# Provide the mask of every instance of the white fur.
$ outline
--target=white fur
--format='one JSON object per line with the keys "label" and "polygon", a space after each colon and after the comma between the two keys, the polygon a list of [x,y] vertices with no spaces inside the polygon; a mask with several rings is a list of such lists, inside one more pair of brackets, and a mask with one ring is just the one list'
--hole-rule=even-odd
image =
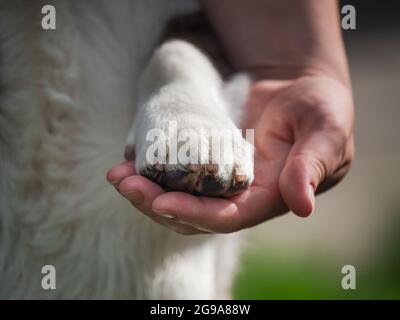
{"label": "white fur", "polygon": [[[237,128],[234,121],[239,122],[240,114],[232,112],[228,99],[236,98],[240,101],[241,97],[234,97],[234,93],[241,92],[245,98],[246,93],[239,90],[234,90],[235,87],[248,88],[248,79],[244,75],[235,78],[225,85],[218,73],[205,55],[192,45],[184,41],[174,40],[165,43],[156,51],[150,60],[141,77],[137,93],[137,110],[133,126],[128,136],[128,145],[136,145],[136,168],[138,173],[144,167],[148,165],[149,156],[146,152],[153,142],[145,139],[150,129],[159,128],[164,131],[164,139],[169,141],[169,121],[175,121],[178,130],[189,128],[200,135],[202,128],[209,134],[214,130],[232,132]],[[234,167],[244,175],[248,176],[249,180],[253,181],[253,169],[252,146],[245,141],[234,152],[234,162],[219,166],[217,174],[220,180],[230,181]],[[210,150],[205,148],[196,150],[199,154],[195,156],[199,163],[208,163],[209,155],[213,148],[221,148],[220,144],[214,143],[209,146]],[[182,164],[167,164],[167,171],[174,170]],[[204,135],[198,137],[203,140],[203,145],[209,141],[209,135]],[[222,144],[222,148],[232,148],[231,144]],[[236,119],[231,118],[235,113]],[[238,105],[236,109],[240,109]]]}
{"label": "white fur", "polygon": [[[105,180],[105,172],[121,160],[125,142],[134,114],[139,75],[155,47],[167,20],[173,15],[190,11],[196,8],[196,4],[188,0],[50,1],[22,1],[2,0],[0,4],[0,53],[2,57],[0,71],[0,298],[215,298],[226,294],[231,282],[237,247],[237,235],[182,236],[160,226],[132,208]],[[57,11],[57,30],[45,30],[40,29],[41,8],[45,4],[54,4]],[[57,272],[57,290],[43,290],[41,286],[41,267],[46,264],[55,265]],[[210,64],[208,70],[212,72],[199,79],[198,88],[210,88],[213,96],[220,81]],[[216,123],[232,123],[227,110],[220,109],[215,118]],[[172,84],[179,77],[172,70],[161,74],[172,77]],[[205,92],[200,90],[194,99],[204,99]],[[151,118],[143,117],[148,122]]]}

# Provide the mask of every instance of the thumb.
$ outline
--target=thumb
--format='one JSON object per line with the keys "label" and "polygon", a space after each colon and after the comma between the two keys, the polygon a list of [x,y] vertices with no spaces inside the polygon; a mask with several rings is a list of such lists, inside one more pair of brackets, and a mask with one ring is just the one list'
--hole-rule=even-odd
{"label": "thumb", "polygon": [[307,217],[313,212],[315,205],[315,193],[318,187],[324,179],[332,173],[340,164],[343,158],[343,149],[344,144],[337,135],[327,132],[313,132],[315,133],[306,135],[299,139],[293,146],[287,158],[286,162],[279,179],[279,186],[282,197],[289,209],[299,216],[303,217]]}

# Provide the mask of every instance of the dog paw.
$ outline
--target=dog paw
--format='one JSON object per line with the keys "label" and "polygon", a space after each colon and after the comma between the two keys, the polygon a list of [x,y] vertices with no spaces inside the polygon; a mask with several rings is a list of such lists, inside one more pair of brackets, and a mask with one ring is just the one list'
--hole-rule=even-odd
{"label": "dog paw", "polygon": [[[167,146],[163,148],[164,152],[163,161],[159,161],[159,153],[148,152],[150,145],[145,143],[137,149],[136,167],[139,174],[146,177],[169,191],[181,191],[199,195],[221,197],[229,197],[242,192],[248,188],[253,180],[253,146],[240,135],[239,140],[240,144],[224,143],[220,144],[210,143],[204,148],[194,148],[186,151],[184,159],[171,155],[171,147]],[[204,133],[195,141],[212,141],[211,137]],[[175,154],[183,155],[180,149],[184,144],[178,142]],[[166,135],[160,140],[166,143],[171,139]],[[215,161],[212,159],[220,159]]]}
{"label": "dog paw", "polygon": [[140,169],[140,174],[146,177],[160,185],[165,189],[169,191],[181,191],[191,193],[196,195],[225,197],[229,197],[242,192],[249,187],[253,179],[251,171],[245,174],[234,165],[232,169],[221,167],[215,164],[208,164],[204,165],[194,164],[190,164],[185,166],[179,165],[174,166],[172,165],[157,164],[153,165],[147,165]]}

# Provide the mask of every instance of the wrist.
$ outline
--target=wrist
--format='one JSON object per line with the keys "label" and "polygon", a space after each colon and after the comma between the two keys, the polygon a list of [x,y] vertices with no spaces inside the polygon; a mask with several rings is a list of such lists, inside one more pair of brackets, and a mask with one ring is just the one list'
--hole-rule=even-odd
{"label": "wrist", "polygon": [[315,60],[311,61],[304,60],[299,63],[293,63],[293,61],[287,62],[282,61],[271,63],[265,63],[261,65],[253,65],[243,66],[240,71],[248,73],[255,80],[293,80],[304,77],[314,77],[319,76],[332,78],[340,82],[347,87],[351,89],[350,75],[347,66],[347,62],[339,63],[327,63],[329,62]]}
{"label": "wrist", "polygon": [[321,73],[335,78],[348,86],[350,85],[347,62],[340,29],[338,4],[336,0],[317,1],[311,0],[294,1],[290,0],[246,1],[239,0],[223,1],[202,0],[206,12],[231,64],[239,71],[246,71],[258,77],[270,79],[276,78],[287,79],[294,78],[304,75]]}

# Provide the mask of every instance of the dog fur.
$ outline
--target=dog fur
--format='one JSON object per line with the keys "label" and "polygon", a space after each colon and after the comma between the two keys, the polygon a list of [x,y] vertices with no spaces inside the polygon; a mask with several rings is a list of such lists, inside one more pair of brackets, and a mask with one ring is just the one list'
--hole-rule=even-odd
{"label": "dog fur", "polygon": [[[184,236],[160,226],[137,211],[106,182],[105,174],[109,168],[121,161],[127,135],[134,120],[154,126],[146,115],[138,120],[137,102],[153,95],[152,90],[143,94],[138,88],[146,81],[155,89],[154,79],[143,80],[142,69],[148,64],[169,19],[175,15],[192,12],[198,9],[197,2],[188,0],[48,1],[26,1],[2,0],[0,4],[0,287],[0,298],[35,298],[46,299],[73,298],[112,299],[118,298],[207,299],[228,297],[238,253],[239,235],[212,235]],[[203,81],[200,87],[214,86],[216,96],[220,80],[214,68],[196,48],[182,41],[170,41],[159,50],[173,50],[200,58],[201,70],[209,70],[198,77]],[[46,4],[54,4],[57,14],[57,30],[43,30],[40,25],[41,7]],[[48,264],[56,267],[56,290],[45,290],[41,287],[42,267]],[[221,109],[214,120],[222,126],[233,127],[233,110]],[[135,143],[144,139],[136,125]],[[198,92],[197,98],[206,99],[204,90]],[[163,75],[175,78],[166,68]],[[216,76],[214,84],[209,80]]]}

